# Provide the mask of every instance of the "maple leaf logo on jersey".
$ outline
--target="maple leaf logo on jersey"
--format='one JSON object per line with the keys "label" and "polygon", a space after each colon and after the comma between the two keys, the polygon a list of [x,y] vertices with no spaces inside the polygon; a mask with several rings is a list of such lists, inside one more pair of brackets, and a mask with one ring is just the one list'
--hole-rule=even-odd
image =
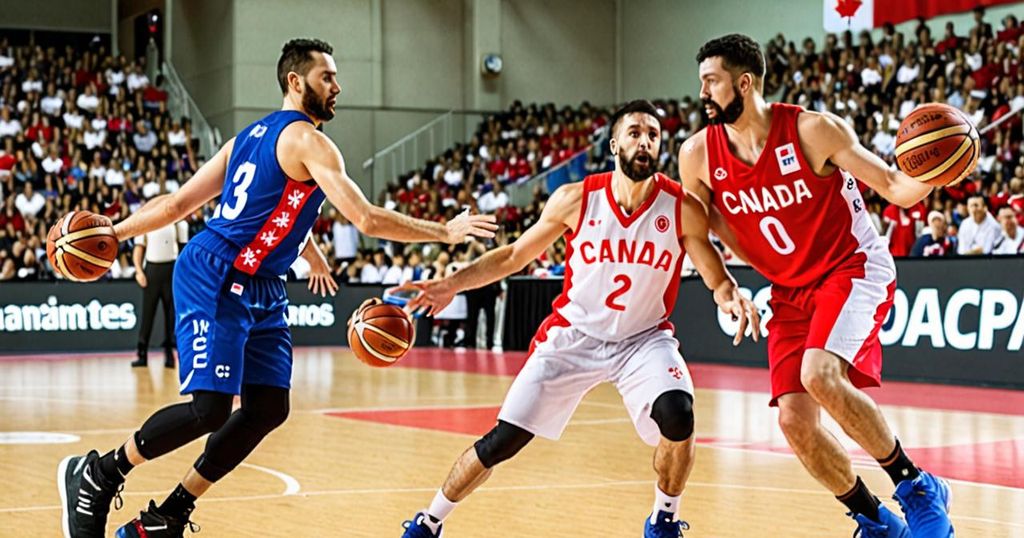
{"label": "maple leaf logo on jersey", "polygon": [[854,17],[862,4],[861,0],[837,0],[837,4],[835,10],[841,17],[850,18]]}
{"label": "maple leaf logo on jersey", "polygon": [[290,218],[290,212],[282,212],[279,216],[273,219],[273,223],[279,228],[284,228],[288,227]]}
{"label": "maple leaf logo on jersey", "polygon": [[657,231],[663,233],[667,231],[669,227],[669,219],[663,215],[659,215],[655,220],[655,227]]}

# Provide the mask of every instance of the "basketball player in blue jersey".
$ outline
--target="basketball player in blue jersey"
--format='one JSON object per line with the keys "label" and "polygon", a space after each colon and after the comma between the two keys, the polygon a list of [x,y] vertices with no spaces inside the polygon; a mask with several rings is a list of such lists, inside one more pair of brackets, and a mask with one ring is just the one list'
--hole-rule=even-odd
{"label": "basketball player in blue jersey", "polygon": [[[63,504],[63,532],[66,537],[104,537],[110,503],[118,500],[126,475],[137,465],[163,455],[209,433],[203,453],[162,505],[151,501],[146,511],[116,531],[116,537],[182,537],[197,498],[244,460],[267,434],[282,424],[288,416],[293,344],[285,320],[288,301],[282,276],[299,254],[299,249],[326,198],[364,234],[401,242],[462,242],[467,236],[494,237],[494,216],[462,215],[444,224],[415,219],[370,204],[348,175],[338,147],[316,127],[332,118],[340,88],[331,46],[320,40],[295,39],[285,44],[277,66],[277,78],[284,96],[282,108],[248,126],[226,144],[178,192],[161,197],[114,227],[120,241],[175,223],[220,194],[220,202],[206,229],[187,244],[175,268],[173,287],[177,316],[176,333],[180,348],[180,391],[193,397],[190,402],[168,406],[154,413],[123,445],[101,456],[95,451],[62,460],[58,470],[58,483]],[[315,262],[322,254],[308,243],[303,254]],[[232,413],[233,396],[241,394],[241,407]]]}

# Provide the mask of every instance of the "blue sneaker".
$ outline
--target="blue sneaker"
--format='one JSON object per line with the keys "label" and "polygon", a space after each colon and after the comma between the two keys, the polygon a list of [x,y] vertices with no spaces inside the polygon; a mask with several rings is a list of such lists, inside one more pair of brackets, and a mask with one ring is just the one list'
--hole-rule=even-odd
{"label": "blue sneaker", "polygon": [[659,511],[656,517],[652,516],[647,518],[645,523],[644,538],[683,538],[682,531],[689,530],[689,525],[684,521],[676,519],[674,514],[666,511]]}
{"label": "blue sneaker", "polygon": [[898,484],[893,498],[898,502],[903,510],[912,533],[915,538],[949,538],[954,536],[954,530],[948,515],[951,499],[948,483],[944,480],[922,471],[919,476],[912,480],[904,480]]}
{"label": "blue sneaker", "polygon": [[442,526],[440,523],[436,533],[423,521],[429,516],[424,512],[417,513],[411,520],[404,521],[402,527],[406,529],[401,538],[440,538],[442,534]]}
{"label": "blue sneaker", "polygon": [[897,515],[883,505],[879,505],[879,518],[880,522],[876,522],[861,514],[846,513],[859,524],[853,535],[854,538],[911,538],[912,536],[906,523]]}

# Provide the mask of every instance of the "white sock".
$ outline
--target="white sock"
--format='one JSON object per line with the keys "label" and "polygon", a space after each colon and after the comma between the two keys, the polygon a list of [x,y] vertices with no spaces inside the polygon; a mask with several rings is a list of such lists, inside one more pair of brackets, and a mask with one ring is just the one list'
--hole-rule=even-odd
{"label": "white sock", "polygon": [[659,511],[665,511],[675,515],[677,511],[681,495],[671,496],[663,492],[656,483],[655,490],[655,496],[656,498],[652,514],[652,524]]}
{"label": "white sock", "polygon": [[432,531],[436,533],[441,524],[456,507],[457,503],[449,500],[444,494],[442,490],[439,489],[426,512],[429,517],[424,518],[424,522]]}

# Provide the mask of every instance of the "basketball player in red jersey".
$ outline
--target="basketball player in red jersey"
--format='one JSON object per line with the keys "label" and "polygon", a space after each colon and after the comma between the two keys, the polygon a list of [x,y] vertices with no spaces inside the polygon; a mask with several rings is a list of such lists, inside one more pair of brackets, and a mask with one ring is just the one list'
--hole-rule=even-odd
{"label": "basketball player in red jersey", "polygon": [[[684,185],[706,205],[712,227],[725,243],[772,283],[772,318],[767,322],[772,404],[780,408],[779,423],[791,447],[808,471],[850,509],[863,537],[946,537],[954,535],[948,516],[949,492],[947,483],[918,469],[904,452],[875,403],[860,388],[880,385],[881,349],[877,334],[891,307],[895,285],[895,266],[886,244],[871,225],[857,185],[858,178],[889,201],[907,208],[929,194],[931,188],[891,167],[859,144],[854,131],[840,118],[784,104],[768,105],[761,94],[765,64],[759,45],[748,36],[733,34],[706,42],[698,54],[701,96],[712,125],[690,137],[679,150],[679,166]],[[818,420],[823,407],[859,445],[880,463],[896,485],[895,497],[905,512],[906,522],[879,503],[853,471],[848,454]]]}
{"label": "basketball player in red jersey", "polygon": [[[680,497],[692,466],[694,453],[693,385],[667,319],[676,300],[684,251],[688,252],[721,309],[739,319],[741,328],[760,324],[754,305],[740,295],[717,250],[708,241],[707,219],[703,207],[672,180],[654,172],[661,144],[658,112],[648,101],[634,101],[619,109],[612,117],[610,149],[617,156],[615,172],[588,176],[584,181],[560,187],[549,199],[539,219],[514,243],[491,251],[447,279],[407,284],[404,289],[421,291],[409,308],[443,309],[460,291],[482,287],[521,270],[564,234],[567,241],[567,266],[563,292],[553,303],[553,312],[541,325],[531,345],[529,359],[510,388],[494,428],[461,455],[428,508],[406,523],[404,538],[439,538],[443,521],[458,503],[486,480],[496,465],[514,456],[536,435],[557,441],[585,393],[603,381],[615,382],[641,439],[655,448],[654,465],[658,475],[655,507],[645,524],[644,538],[678,538],[687,525],[675,517]],[[743,337],[740,329],[735,344]]]}

